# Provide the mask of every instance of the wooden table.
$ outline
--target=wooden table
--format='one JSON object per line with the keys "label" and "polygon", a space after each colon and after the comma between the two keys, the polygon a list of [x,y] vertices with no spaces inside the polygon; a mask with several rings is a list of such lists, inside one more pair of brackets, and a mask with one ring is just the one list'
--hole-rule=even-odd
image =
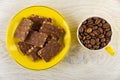
{"label": "wooden table", "polygon": [[[120,30],[120,0],[0,0],[0,80],[120,80]],[[6,31],[9,23],[10,21],[17,12],[25,8],[34,5],[42,5],[51,7],[60,12],[64,17],[68,23],[71,30],[72,42],[70,49],[66,57],[58,64],[50,69],[38,71],[31,70],[24,68],[15,62],[10,55],[7,50],[5,42]],[[76,37],[76,33],[77,27],[82,20],[86,18],[93,16],[97,16],[105,18],[112,26],[113,32],[113,36],[110,44],[114,49],[116,51],[116,55],[113,57],[107,54],[107,52],[103,49],[98,51],[92,52],[94,51],[88,51],[81,47],[78,42]]]}

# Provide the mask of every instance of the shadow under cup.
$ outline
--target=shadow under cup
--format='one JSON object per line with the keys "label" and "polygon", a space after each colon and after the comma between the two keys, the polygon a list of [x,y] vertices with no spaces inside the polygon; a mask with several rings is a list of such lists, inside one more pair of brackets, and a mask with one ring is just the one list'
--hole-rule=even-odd
{"label": "shadow under cup", "polygon": [[85,49],[92,50],[100,50],[104,48],[109,54],[113,56],[115,54],[114,51],[109,44],[109,43],[111,40],[112,34],[112,30],[111,26],[105,19],[98,17],[92,17],[88,18],[79,24],[81,25],[78,26],[77,33],[77,37],[79,42]]}

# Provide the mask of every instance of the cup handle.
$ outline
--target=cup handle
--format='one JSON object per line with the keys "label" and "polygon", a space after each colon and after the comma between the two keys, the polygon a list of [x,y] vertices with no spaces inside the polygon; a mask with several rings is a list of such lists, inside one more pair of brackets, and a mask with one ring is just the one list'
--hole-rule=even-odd
{"label": "cup handle", "polygon": [[107,51],[109,55],[114,56],[115,55],[115,51],[113,49],[109,44],[105,49]]}

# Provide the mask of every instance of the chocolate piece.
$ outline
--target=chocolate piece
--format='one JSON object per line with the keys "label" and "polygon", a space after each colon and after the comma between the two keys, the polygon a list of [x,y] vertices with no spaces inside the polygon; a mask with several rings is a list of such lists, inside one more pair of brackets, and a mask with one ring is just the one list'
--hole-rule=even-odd
{"label": "chocolate piece", "polygon": [[52,19],[50,18],[40,17],[36,15],[33,14],[33,15],[28,18],[31,19],[34,23],[32,27],[32,30],[39,31],[39,30],[43,23],[43,21],[52,22]]}
{"label": "chocolate piece", "polygon": [[62,45],[61,44],[56,41],[58,40],[52,39],[51,39],[46,46],[39,51],[38,54],[39,55],[47,62],[51,60],[55,55],[57,55],[62,48]]}
{"label": "chocolate piece", "polygon": [[27,51],[33,47],[33,46],[24,42],[18,42],[18,46],[20,50],[21,50],[23,54],[27,54]]}
{"label": "chocolate piece", "polygon": [[18,26],[15,32],[15,36],[14,34],[15,38],[21,39],[19,40],[24,41],[26,38],[33,24],[33,22],[29,19],[25,18],[24,17]]}
{"label": "chocolate piece", "polygon": [[25,41],[27,43],[35,46],[40,47],[42,48],[47,38],[48,37],[46,33],[42,33],[35,31],[31,31]]}
{"label": "chocolate piece", "polygon": [[48,35],[53,37],[57,39],[57,40],[64,35],[64,30],[59,28],[48,22],[44,22],[40,30],[40,32],[46,33]]}
{"label": "chocolate piece", "polygon": [[32,60],[35,61],[40,59],[40,55],[39,57],[37,53],[40,49],[39,47],[34,47],[36,46],[32,47],[32,48],[28,50],[27,54],[31,56]]}

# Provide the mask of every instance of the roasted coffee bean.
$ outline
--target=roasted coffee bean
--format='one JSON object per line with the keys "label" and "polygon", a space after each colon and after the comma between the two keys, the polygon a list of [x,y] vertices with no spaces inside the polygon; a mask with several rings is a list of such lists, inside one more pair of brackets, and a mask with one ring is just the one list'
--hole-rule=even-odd
{"label": "roasted coffee bean", "polygon": [[87,33],[91,33],[92,32],[92,28],[88,28],[87,31]]}
{"label": "roasted coffee bean", "polygon": [[89,28],[93,28],[95,26],[93,25],[88,25]]}
{"label": "roasted coffee bean", "polygon": [[85,47],[92,48],[92,46],[93,45],[89,44]]}
{"label": "roasted coffee bean", "polygon": [[102,37],[101,42],[105,42],[106,40],[107,39],[103,38]]}
{"label": "roasted coffee bean", "polygon": [[108,31],[106,34],[106,36],[110,37],[112,35],[112,31]]}
{"label": "roasted coffee bean", "polygon": [[101,19],[96,19],[95,22],[95,24],[99,24],[101,21]]}
{"label": "roasted coffee bean", "polygon": [[105,23],[107,22],[104,20],[102,20],[103,25]]}
{"label": "roasted coffee bean", "polygon": [[93,24],[93,21],[90,17],[88,20],[88,24]]}
{"label": "roasted coffee bean", "polygon": [[96,30],[95,30],[92,32],[96,35],[99,35],[99,32]]}
{"label": "roasted coffee bean", "polygon": [[96,45],[100,45],[101,43],[102,42],[97,42]]}
{"label": "roasted coffee bean", "polygon": [[85,21],[81,24],[86,24],[88,22],[86,21]]}
{"label": "roasted coffee bean", "polygon": [[95,49],[99,49],[100,46],[98,45],[94,45],[93,48]]}
{"label": "roasted coffee bean", "polygon": [[110,29],[111,28],[106,28],[105,31],[109,31]]}
{"label": "roasted coffee bean", "polygon": [[101,43],[101,46],[104,47],[106,46],[106,43]]}
{"label": "roasted coffee bean", "polygon": [[95,40],[93,39],[91,39],[91,44],[94,45],[95,45]]}
{"label": "roasted coffee bean", "polygon": [[96,38],[96,43],[98,43],[100,39],[98,38]]}
{"label": "roasted coffee bean", "polygon": [[100,38],[104,38],[104,34],[100,34],[99,37]]}
{"label": "roasted coffee bean", "polygon": [[100,26],[98,29],[100,32],[101,33],[103,33],[103,30]]}
{"label": "roasted coffee bean", "polygon": [[97,50],[103,48],[104,47],[110,42],[112,34],[111,27],[109,23],[103,19],[98,17],[91,17],[93,18],[88,18],[88,19],[84,21],[79,29],[79,38],[82,44],[89,49],[93,50]]}
{"label": "roasted coffee bean", "polygon": [[80,27],[79,31],[82,33],[84,31],[83,27]]}
{"label": "roasted coffee bean", "polygon": [[85,40],[86,45],[87,44],[91,42],[89,40]]}
{"label": "roasted coffee bean", "polygon": [[94,26],[93,29],[93,30],[98,29],[98,26]]}
{"label": "roasted coffee bean", "polygon": [[92,36],[88,35],[87,34],[86,39],[91,39],[91,37]]}
{"label": "roasted coffee bean", "polygon": [[103,27],[101,26],[104,24],[100,23],[98,25],[99,27]]}
{"label": "roasted coffee bean", "polygon": [[86,25],[82,25],[83,28],[86,29]]}
{"label": "roasted coffee bean", "polygon": [[89,34],[92,36],[96,36],[95,35],[93,32]]}
{"label": "roasted coffee bean", "polygon": [[103,28],[110,28],[110,25],[108,23],[104,23],[106,24],[103,24]]}

